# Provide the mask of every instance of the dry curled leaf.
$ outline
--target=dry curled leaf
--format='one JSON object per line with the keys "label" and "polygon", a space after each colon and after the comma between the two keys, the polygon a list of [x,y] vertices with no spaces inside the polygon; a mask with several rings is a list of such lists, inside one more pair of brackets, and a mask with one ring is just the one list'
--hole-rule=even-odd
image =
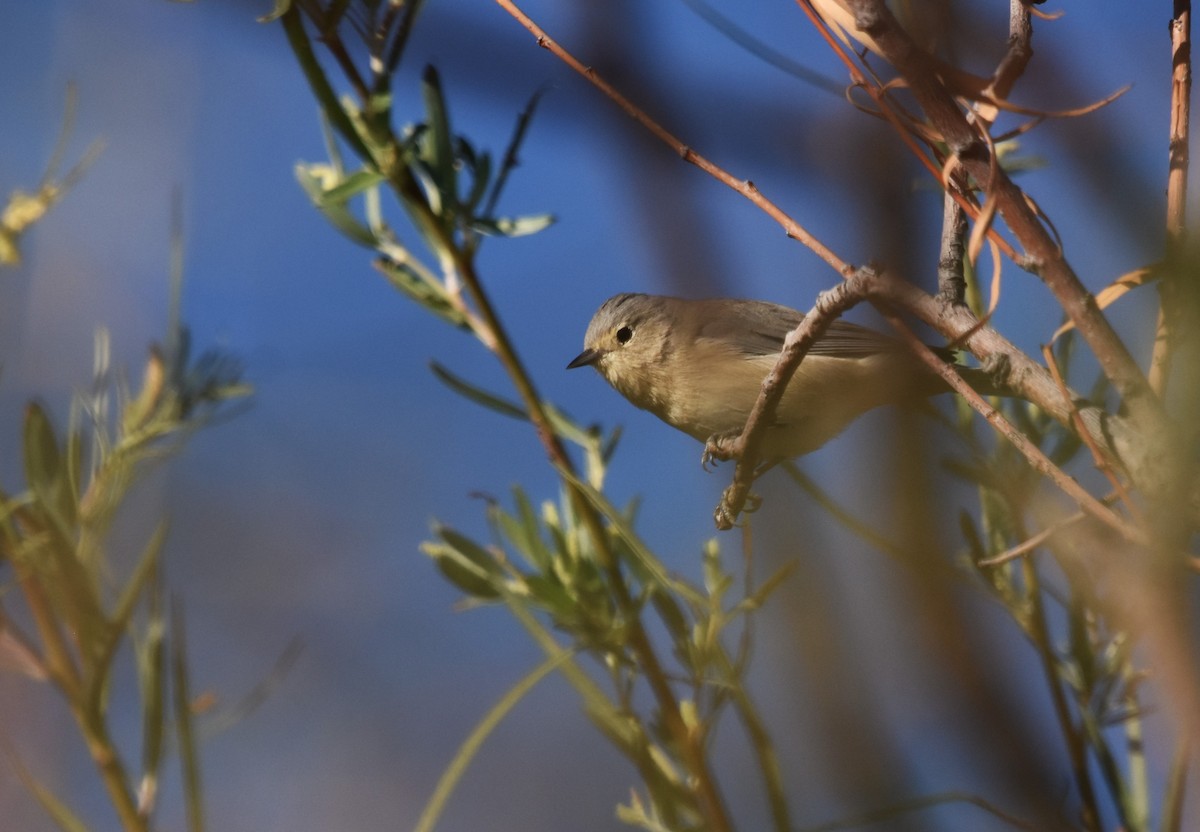
{"label": "dry curled leaf", "polygon": [[[1103,310],[1125,294],[1132,290],[1155,280],[1158,276],[1156,270],[1152,267],[1144,267],[1125,274],[1096,294],[1095,301],[1098,308]],[[1050,342],[1052,343],[1065,333],[1073,329],[1075,325],[1072,321],[1067,321],[1055,331]]]}

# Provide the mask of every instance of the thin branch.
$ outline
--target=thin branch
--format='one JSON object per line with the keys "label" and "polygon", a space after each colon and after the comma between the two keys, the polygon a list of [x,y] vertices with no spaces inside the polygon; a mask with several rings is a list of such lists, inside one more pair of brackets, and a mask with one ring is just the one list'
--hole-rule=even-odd
{"label": "thin branch", "polygon": [[757,474],[762,440],[786,388],[801,361],[815,342],[835,319],[866,298],[867,283],[874,274],[869,268],[863,268],[844,282],[820,294],[810,312],[806,314],[798,326],[786,336],[782,350],[774,366],[763,382],[760,393],[741,433],[733,438],[714,437],[706,443],[706,454],[719,459],[738,459],[733,481],[723,494],[713,517],[719,530],[729,529],[745,506],[751,486]]}
{"label": "thin branch", "polygon": [[739,25],[731,18],[723,14],[705,0],[681,0],[695,14],[720,32],[732,42],[766,63],[824,92],[841,97],[845,93],[844,84],[820,73],[776,50]]}
{"label": "thin branch", "polygon": [[988,92],[996,99],[1007,99],[1014,85],[1024,72],[1033,55],[1031,17],[1027,4],[1028,0],[1010,0],[1010,18],[1008,48],[996,69]]}
{"label": "thin branch", "polygon": [[965,301],[966,283],[964,275],[964,260],[967,225],[966,214],[951,193],[951,189],[955,186],[950,184],[944,196],[943,224],[938,265],[938,298],[948,305],[962,305]]}
{"label": "thin branch", "polygon": [[1142,545],[1147,543],[1144,533],[1117,515],[1050,460],[1043,452],[971,387],[955,370],[915,336],[891,310],[877,305],[883,315],[922,360],[942,377],[956,393],[960,395],[1024,456],[1033,468],[1051,480],[1087,513],[1110,527],[1127,540]]}
{"label": "thin branch", "polygon": [[1165,391],[1178,338],[1184,322],[1180,320],[1181,302],[1178,281],[1189,277],[1179,268],[1186,241],[1186,209],[1189,162],[1191,73],[1190,0],[1175,0],[1173,18],[1170,25],[1172,67],[1170,125],[1168,152],[1166,239],[1167,261],[1177,267],[1168,271],[1159,286],[1160,304],[1155,343],[1149,373],[1151,386],[1161,396]]}
{"label": "thin branch", "polygon": [[[888,88],[873,76],[869,79],[855,58],[850,55],[821,14],[814,7],[811,0],[797,0],[798,4],[845,66],[851,78],[852,86],[865,91],[878,107],[878,111],[870,113],[891,123],[901,140],[913,155],[939,183],[969,217],[978,220],[980,207],[965,191],[945,187],[947,180],[942,166],[917,141],[914,134],[920,134],[922,140],[933,148],[940,139],[930,133],[925,126],[918,123],[891,99]],[[989,226],[987,235],[1005,254],[1015,261],[1018,255],[1009,242]]]}
{"label": "thin branch", "polygon": [[1025,250],[1018,263],[1041,278],[1092,349],[1102,369],[1130,409],[1134,421],[1150,436],[1166,434],[1167,421],[1160,400],[1154,395],[1142,371],[1063,256],[1061,250],[1022,191],[1001,168],[992,176],[992,163],[987,147],[938,77],[929,57],[912,41],[882,0],[847,0],[854,11],[856,27],[870,37],[887,60],[897,69],[932,125],[972,177],[979,182],[993,181],[991,192],[1009,228]]}
{"label": "thin branch", "polygon": [[1080,815],[1087,832],[1098,832],[1099,811],[1091,773],[1088,766],[1087,748],[1081,727],[1073,719],[1061,679],[1062,675],[1058,662],[1058,656],[1047,618],[1040,578],[1035,564],[1028,560],[1022,563],[1023,575],[1026,583],[1029,608],[1027,631],[1035,647],[1073,772],[1082,805]]}
{"label": "thin branch", "polygon": [[982,567],[993,567],[1002,565],[1024,556],[1045,543],[1049,538],[1058,533],[1086,518],[1086,513],[1078,512],[1051,526],[1045,528],[999,554],[979,561],[976,565]]}
{"label": "thin branch", "polygon": [[657,122],[618,91],[592,68],[584,65],[549,36],[510,0],[495,0],[536,38],[538,45],[546,49],[596,87],[631,117],[672,149],[684,161],[694,165],[747,198],[783,227],[788,236],[800,241],[845,278],[855,271],[821,243],[780,208],[761,193],[750,180],[739,180],[701,155]]}
{"label": "thin branch", "polygon": [[[1076,426],[1077,432],[1092,454],[1097,468],[1109,479],[1126,510],[1140,523],[1145,520],[1139,508],[1132,500],[1125,486],[1114,469],[1082,422],[1081,416],[1072,402],[1072,420]],[[1046,365],[1057,384],[1065,391],[1066,385],[1054,356],[1052,345],[1043,345],[1043,355]]]}
{"label": "thin branch", "polygon": [[1163,801],[1164,807],[1161,828],[1164,832],[1178,832],[1182,829],[1183,807],[1186,790],[1191,752],[1191,746],[1187,737],[1178,740],[1168,776],[1166,791]]}

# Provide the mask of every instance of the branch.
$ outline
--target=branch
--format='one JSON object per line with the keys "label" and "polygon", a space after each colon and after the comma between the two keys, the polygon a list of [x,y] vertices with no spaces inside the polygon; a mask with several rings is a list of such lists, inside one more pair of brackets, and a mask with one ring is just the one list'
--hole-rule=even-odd
{"label": "branch", "polygon": [[999,99],[1007,99],[1016,82],[1024,72],[1033,55],[1031,15],[1026,4],[1029,0],[1010,0],[1010,29],[1006,54],[998,65],[988,91],[992,97]]}
{"label": "branch", "polygon": [[1042,222],[1024,193],[999,166],[992,166],[991,153],[937,75],[930,57],[909,38],[882,0],[847,0],[854,10],[856,28],[871,38],[882,54],[902,76],[936,132],[940,134],[950,151],[977,182],[991,182],[990,199],[995,199],[1000,213],[1025,251],[1018,263],[1041,278],[1093,351],[1104,372],[1128,406],[1134,420],[1147,435],[1164,435],[1167,424],[1164,410],[1132,356],[1065,259],[1061,249]]}
{"label": "branch", "polygon": [[[725,491],[713,517],[719,529],[729,529],[744,507],[757,470],[760,440],[788,383],[807,351],[833,319],[864,299],[870,300],[916,354],[1021,453],[1033,468],[1051,480],[1086,513],[1106,524],[1127,540],[1144,545],[1145,535],[1089,493],[1061,469],[913,333],[896,314],[896,308],[911,312],[939,329],[954,342],[962,338],[975,349],[979,341],[998,348],[994,354],[1009,356],[1018,366],[1016,374],[1009,377],[1009,386],[1036,390],[1056,403],[1053,416],[1069,427],[1073,418],[1083,418],[1072,404],[1072,393],[1064,393],[1052,376],[988,327],[982,326],[966,306],[951,307],[902,280],[864,267],[842,284],[821,294],[813,309],[787,338],[777,363],[765,380],[743,432],[735,439],[707,443],[706,452],[718,458],[739,458],[733,482]],[[938,315],[928,316],[936,308]]]}
{"label": "branch", "polygon": [[714,441],[715,437],[706,443],[706,455],[722,459],[738,459],[733,481],[725,490],[713,516],[718,529],[728,530],[742,511],[749,495],[749,489],[756,476],[762,439],[787,386],[808,351],[834,320],[867,297],[868,285],[875,273],[869,268],[862,268],[844,282],[820,294],[811,310],[785,339],[783,348],[775,365],[764,380],[760,393],[741,433],[728,441]]}
{"label": "branch", "polygon": [[1166,260],[1175,267],[1168,270],[1159,286],[1160,304],[1155,343],[1149,372],[1151,387],[1162,396],[1165,391],[1179,335],[1189,328],[1179,317],[1184,305],[1181,301],[1178,281],[1190,277],[1185,269],[1179,269],[1186,242],[1186,209],[1189,162],[1191,74],[1190,0],[1175,0],[1173,18],[1170,29],[1172,66],[1170,128],[1168,149],[1169,159],[1167,182]]}
{"label": "branch", "polygon": [[750,180],[739,180],[697,152],[657,122],[600,76],[593,68],[586,66],[551,38],[510,0],[495,0],[537,39],[537,44],[549,51],[588,81],[658,139],[668,145],[682,160],[695,166],[748,199],[783,227],[788,236],[801,242],[845,278],[855,271],[821,243],[785,212],[761,193]]}
{"label": "branch", "polygon": [[967,221],[965,212],[949,191],[956,186],[949,182],[944,199],[943,225],[938,266],[938,298],[948,305],[955,306],[964,304],[966,285],[964,274],[964,262]]}

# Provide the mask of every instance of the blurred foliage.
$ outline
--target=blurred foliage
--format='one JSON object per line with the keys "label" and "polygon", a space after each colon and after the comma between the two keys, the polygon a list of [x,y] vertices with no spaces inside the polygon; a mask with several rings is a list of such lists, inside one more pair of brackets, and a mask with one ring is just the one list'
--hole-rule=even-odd
{"label": "blurred foliage", "polygon": [[75,88],[71,86],[68,91],[63,125],[57,143],[38,188],[32,193],[19,189],[12,191],[0,212],[0,267],[13,267],[21,264],[20,240],[30,227],[42,219],[54,204],[61,200],[99,155],[103,148],[103,142],[93,142],[79,162],[68,171],[60,176],[59,172],[73,128],[77,99]]}
{"label": "blurred foliage", "polygon": [[[175,332],[172,352],[151,348],[139,390],[131,390],[108,365],[108,335],[102,331],[97,336],[96,374],[90,392],[75,399],[68,431],[60,435],[43,404],[32,402],[26,408],[23,441],[25,491],[0,493],[0,558],[11,566],[14,583],[0,610],[3,633],[0,650],[27,675],[54,687],[65,700],[95,763],[124,829],[151,829],[159,781],[174,731],[187,776],[184,789],[196,830],[201,827],[197,752],[192,739],[182,619],[166,598],[160,567],[167,526],[158,525],[135,560],[108,552],[107,534],[132,490],[154,464],[180,448],[192,432],[210,422],[228,402],[248,395],[235,361],[212,351],[192,360],[185,331]],[[142,704],[142,761],[137,774],[131,775],[110,732],[110,691],[118,658],[124,648],[132,648]],[[39,784],[14,755],[22,780],[63,829],[86,828],[61,799]],[[165,699],[174,690],[173,708]]]}
{"label": "blurred foliage", "polygon": [[[36,400],[26,404],[21,444],[25,484],[20,490],[0,489],[0,566],[8,565],[5,591],[0,601],[0,655],[5,665],[57,692],[65,702],[124,830],[153,829],[160,779],[173,750],[184,768],[183,789],[191,831],[203,829],[198,753],[194,740],[181,609],[167,598],[162,575],[162,555],[167,535],[165,521],[150,533],[140,553],[109,552],[108,534],[130,494],[155,464],[181,448],[190,435],[250,393],[235,359],[214,350],[193,357],[189,335],[174,313],[164,347],[151,347],[136,390],[110,366],[109,335],[102,329],[96,335],[94,373],[90,389],[73,399],[66,431],[56,428],[48,406]],[[0,265],[19,264],[18,237],[57,201],[94,158],[98,142],[72,171],[58,179],[57,172],[72,125],[75,101],[72,90],[62,133],[41,187],[32,195],[15,192],[0,219]],[[124,652],[131,650],[140,699],[142,761],[132,772],[111,732],[113,674]],[[5,739],[3,749],[19,779],[60,829],[76,832],[90,827],[25,765],[18,750]],[[177,301],[180,277],[176,273],[174,295]]]}

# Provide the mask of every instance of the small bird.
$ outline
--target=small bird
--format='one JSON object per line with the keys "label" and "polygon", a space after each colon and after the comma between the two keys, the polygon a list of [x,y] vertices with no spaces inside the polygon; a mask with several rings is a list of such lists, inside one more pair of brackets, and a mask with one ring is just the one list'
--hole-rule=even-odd
{"label": "small bird", "polygon": [[[786,335],[802,321],[804,314],[784,306],[756,300],[726,299],[690,300],[673,297],[625,293],[609,298],[594,315],[586,331],[583,350],[566,368],[591,365],[627,400],[700,441],[741,432],[766,378],[779,357]],[[949,386],[897,339],[845,321],[835,320],[809,350],[787,387],[761,445],[762,460],[768,464],[814,451],[845,429],[855,418],[880,405],[909,402],[950,390]],[[975,388],[986,393],[996,392],[987,373],[980,369],[957,368]],[[952,350],[938,349],[945,359],[953,360]]]}

